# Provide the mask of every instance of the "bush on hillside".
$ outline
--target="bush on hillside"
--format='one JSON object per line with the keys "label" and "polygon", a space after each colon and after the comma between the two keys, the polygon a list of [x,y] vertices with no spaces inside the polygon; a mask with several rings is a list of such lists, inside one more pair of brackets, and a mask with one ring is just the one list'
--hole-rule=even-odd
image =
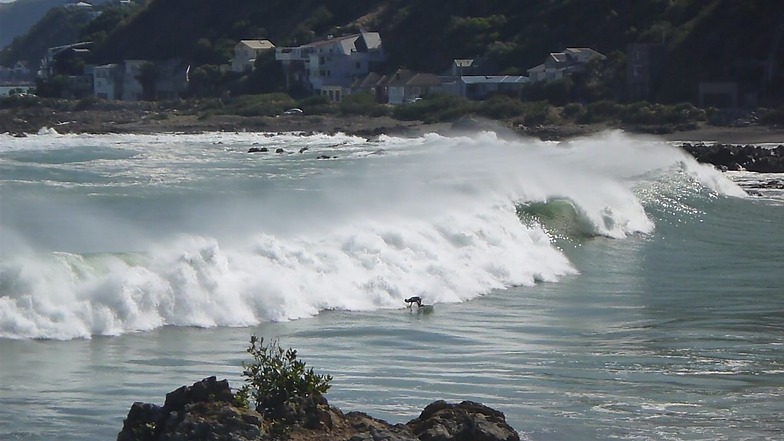
{"label": "bush on hillside", "polygon": [[623,109],[623,106],[614,102],[606,100],[588,104],[585,108],[585,113],[580,116],[576,121],[582,124],[588,124],[614,120],[620,115]]}
{"label": "bush on hillside", "polygon": [[503,95],[496,95],[487,100],[482,103],[478,113],[483,116],[494,119],[506,119],[519,116],[525,113],[527,105],[518,99]]}
{"label": "bush on hillside", "polygon": [[385,116],[389,114],[389,109],[385,106],[377,103],[374,96],[366,92],[361,93],[356,93],[346,96],[342,102],[338,106],[340,113],[344,115],[361,115],[374,117]]}
{"label": "bush on hillside", "polygon": [[479,108],[480,104],[475,102],[470,101],[462,97],[444,94],[434,94],[414,103],[408,103],[395,107],[393,115],[396,119],[412,121],[418,120],[427,123],[447,122],[456,120],[462,116],[475,113]]}
{"label": "bush on hillside", "polygon": [[780,107],[776,109],[765,110],[759,118],[759,123],[766,125],[777,125],[784,124],[784,107]]}
{"label": "bush on hillside", "polygon": [[327,96],[321,95],[313,95],[297,101],[296,106],[302,109],[306,115],[317,115],[330,114],[335,113],[336,107]]}
{"label": "bush on hillside", "polygon": [[225,110],[227,113],[236,114],[244,116],[271,116],[278,115],[287,109],[294,106],[294,101],[287,94],[281,93],[270,93],[272,94],[246,95],[238,97],[226,106]]}
{"label": "bush on hillside", "polygon": [[681,124],[698,121],[704,121],[706,118],[706,112],[688,103],[673,105],[652,104],[645,102],[639,102],[623,106],[621,106],[617,116],[620,121],[627,124],[655,125],[672,124]]}
{"label": "bush on hillside", "polygon": [[574,119],[578,119],[585,113],[585,109],[583,105],[579,103],[570,103],[565,105],[561,111],[561,117],[574,120]]}

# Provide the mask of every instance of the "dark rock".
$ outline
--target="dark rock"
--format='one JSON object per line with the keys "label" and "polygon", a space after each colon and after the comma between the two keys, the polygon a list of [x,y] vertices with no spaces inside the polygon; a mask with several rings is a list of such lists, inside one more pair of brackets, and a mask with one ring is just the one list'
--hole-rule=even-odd
{"label": "dark rock", "polygon": [[251,147],[248,151],[248,153],[264,152],[268,152],[268,148],[266,147]]}
{"label": "dark rock", "polygon": [[218,381],[214,375],[190,386],[184,386],[166,395],[165,403],[163,408],[164,412],[179,411],[183,409],[187,404],[210,402],[222,402],[233,403],[234,397],[227,380]]}
{"label": "dark rock", "polygon": [[287,152],[282,148],[277,148],[275,152],[276,153],[280,154],[285,153]]}
{"label": "dark rock", "polygon": [[263,419],[259,413],[249,409],[239,408],[226,403],[212,402],[214,403],[197,403],[186,406],[183,412],[173,412],[168,416],[158,437],[153,439],[160,441],[222,440],[231,441],[247,441],[260,439],[263,434],[262,425]]}
{"label": "dark rock", "polygon": [[135,402],[132,406],[127,417],[124,421],[123,428],[117,437],[117,441],[135,441],[147,439],[152,439],[153,436],[159,422],[163,420],[165,414],[160,406],[148,403]]}
{"label": "dark rock", "polygon": [[519,441],[519,435],[512,427],[507,424],[503,413],[481,404],[469,401],[464,401],[458,404],[450,404],[443,401],[436,401],[426,407],[419,417],[407,423],[416,437],[422,441]]}
{"label": "dark rock", "polygon": [[163,407],[152,404],[134,403],[117,438],[118,441],[139,441],[234,440],[239,441],[260,439],[262,432],[263,418],[257,411],[233,406],[234,397],[227,380],[217,381],[214,375],[190,386],[184,386],[168,394]]}
{"label": "dark rock", "polygon": [[308,396],[275,410],[274,420],[267,420],[257,411],[234,405],[234,397],[226,380],[217,381],[213,376],[187,387],[184,386],[168,394],[163,407],[138,402],[133,404],[118,436],[117,441],[189,441],[193,440],[218,441],[256,441],[282,439],[299,441],[519,441],[519,435],[507,424],[503,413],[478,403],[467,401],[457,404],[437,401],[427,406],[418,417],[406,424],[392,424],[360,412],[344,413],[329,404],[322,395]]}
{"label": "dark rock", "polygon": [[299,153],[303,153],[309,149],[308,147],[302,147],[299,151]]}
{"label": "dark rock", "polygon": [[779,146],[775,148],[765,148],[753,145],[740,145],[718,144],[713,145],[684,143],[681,147],[693,156],[699,162],[711,164],[723,170],[745,170],[764,173],[784,173],[784,146]]}

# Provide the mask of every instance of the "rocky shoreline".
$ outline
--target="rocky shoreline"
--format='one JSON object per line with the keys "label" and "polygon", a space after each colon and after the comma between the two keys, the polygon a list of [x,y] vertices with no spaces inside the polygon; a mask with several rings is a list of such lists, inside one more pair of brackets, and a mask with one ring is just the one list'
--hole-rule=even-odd
{"label": "rocky shoreline", "polygon": [[692,143],[682,143],[682,148],[693,156],[700,162],[712,164],[724,171],[730,170],[737,171],[742,170],[763,173],[784,173],[784,145],[780,144],[774,147],[765,147],[750,144],[744,145]]}
{"label": "rocky shoreline", "polygon": [[154,404],[137,402],[133,403],[116,441],[180,441],[191,440],[261,441],[285,439],[293,441],[520,441],[519,434],[507,424],[503,413],[481,404],[469,401],[453,404],[442,401],[436,401],[426,406],[418,417],[404,424],[392,424],[360,412],[344,412],[328,403],[325,397],[320,396],[300,406],[300,412],[288,418],[284,428],[267,419],[259,412],[236,404],[236,398],[227,381],[209,377],[190,386],[184,386],[167,394],[163,407]]}
{"label": "rocky shoreline", "polygon": [[[426,133],[438,133],[444,135],[481,130],[493,130],[504,135],[529,137],[544,140],[559,140],[588,135],[610,129],[621,129],[631,133],[651,133],[651,127],[613,127],[605,124],[585,125],[553,125],[530,127],[514,126],[498,121],[489,121],[464,118],[454,123],[427,124],[420,121],[403,121],[388,117],[379,117],[328,115],[291,115],[250,117],[237,115],[205,114],[200,115],[174,110],[163,110],[142,104],[78,110],[70,109],[66,110],[37,106],[0,109],[0,132],[20,137],[37,133],[43,128],[50,128],[61,134],[92,134],[129,133],[133,134],[231,132],[243,131],[258,132],[344,133],[350,135],[370,137],[386,134],[400,136],[420,136]],[[700,162],[710,163],[723,170],[744,170],[768,173],[784,173],[784,128],[757,126],[731,128],[701,124],[685,130],[656,135],[658,139],[679,143]],[[761,143],[780,145],[773,148],[756,146]]]}

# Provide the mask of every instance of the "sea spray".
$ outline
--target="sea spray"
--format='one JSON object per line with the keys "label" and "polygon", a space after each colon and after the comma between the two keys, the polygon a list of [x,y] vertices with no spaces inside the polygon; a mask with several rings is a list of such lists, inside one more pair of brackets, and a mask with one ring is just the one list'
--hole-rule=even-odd
{"label": "sea spray", "polygon": [[[671,185],[661,184],[672,174],[717,194],[743,194],[717,172],[702,167],[681,151],[651,139],[636,140],[616,131],[559,145],[537,141],[501,139],[491,133],[451,138],[431,134],[413,139],[382,137],[375,142],[349,136],[240,134],[93,136],[81,141],[67,135],[43,134],[7,144],[0,153],[3,196],[2,224],[4,252],[0,264],[0,337],[69,339],[155,329],[161,326],[242,326],[308,317],[326,309],[369,310],[400,307],[405,298],[416,294],[433,303],[466,301],[498,288],[554,281],[576,271],[539,222],[521,222],[517,214],[520,206],[567,200],[580,224],[580,234],[621,238],[654,230],[654,222],[645,211],[648,201],[671,196]],[[249,145],[284,147],[285,154],[247,154]],[[10,171],[23,164],[28,169],[26,179],[15,179]]]}

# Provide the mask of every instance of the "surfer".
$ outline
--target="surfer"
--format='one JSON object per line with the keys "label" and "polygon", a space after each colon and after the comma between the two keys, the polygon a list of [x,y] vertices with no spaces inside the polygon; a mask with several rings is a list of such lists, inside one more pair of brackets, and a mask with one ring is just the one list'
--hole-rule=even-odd
{"label": "surfer", "polygon": [[415,302],[417,305],[417,307],[422,307],[422,301],[421,297],[417,296],[413,296],[404,300],[408,305],[407,306],[411,307]]}

